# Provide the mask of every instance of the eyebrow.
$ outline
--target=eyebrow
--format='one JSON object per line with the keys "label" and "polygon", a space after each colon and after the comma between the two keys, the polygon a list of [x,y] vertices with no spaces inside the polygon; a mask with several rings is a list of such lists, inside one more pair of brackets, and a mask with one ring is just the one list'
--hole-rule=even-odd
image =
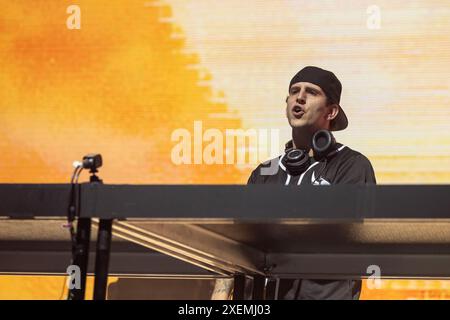
{"label": "eyebrow", "polygon": [[[306,84],[305,88],[308,92],[309,89],[309,91],[313,91],[313,92],[318,94],[322,93],[317,89],[313,88],[314,87],[308,86]],[[293,90],[297,89],[301,89],[301,87],[299,86],[292,86],[290,90],[290,92]]]}

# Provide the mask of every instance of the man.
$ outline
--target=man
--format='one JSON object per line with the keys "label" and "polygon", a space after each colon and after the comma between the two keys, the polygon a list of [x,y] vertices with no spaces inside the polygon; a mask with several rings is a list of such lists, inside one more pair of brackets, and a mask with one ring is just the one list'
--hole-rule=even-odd
{"label": "man", "polygon": [[[292,128],[292,140],[286,144],[286,150],[299,149],[304,150],[312,159],[301,172],[291,170],[285,154],[271,161],[259,165],[252,173],[247,184],[260,184],[267,183],[274,184],[299,185],[301,193],[301,185],[358,184],[375,184],[376,180],[370,161],[362,154],[339,143],[335,144],[334,151],[329,153],[324,159],[317,161],[313,158],[312,145],[312,136],[319,130],[325,129],[331,131],[345,130],[349,122],[340,104],[342,86],[339,80],[332,72],[316,67],[308,66],[299,71],[290,82],[288,95],[286,99],[286,114],[289,124]],[[292,281],[282,280],[282,285],[288,283],[288,291],[280,296],[285,299],[359,299],[361,287],[361,281],[339,280],[298,280]],[[268,166],[273,167],[274,164],[278,166],[275,170],[268,170]]]}

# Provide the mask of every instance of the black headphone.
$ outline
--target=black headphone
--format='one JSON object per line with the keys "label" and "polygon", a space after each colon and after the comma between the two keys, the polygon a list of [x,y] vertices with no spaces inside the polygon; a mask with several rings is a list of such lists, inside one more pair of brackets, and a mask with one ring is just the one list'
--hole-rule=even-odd
{"label": "black headphone", "polygon": [[[311,164],[312,160],[309,154],[308,150],[300,149],[294,149],[292,145],[292,140],[286,144],[285,154],[282,159],[282,163],[286,168],[288,172],[292,175],[298,175],[304,172]],[[313,135],[312,140],[312,146],[314,154],[314,158],[317,162],[327,158],[329,156],[336,150],[336,142],[334,137],[329,130],[324,129],[318,131]]]}

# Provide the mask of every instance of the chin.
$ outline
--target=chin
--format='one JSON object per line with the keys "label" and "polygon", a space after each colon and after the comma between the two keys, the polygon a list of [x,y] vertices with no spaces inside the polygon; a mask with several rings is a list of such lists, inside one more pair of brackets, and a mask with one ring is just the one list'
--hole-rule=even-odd
{"label": "chin", "polygon": [[289,119],[289,123],[292,128],[302,128],[307,126],[306,122],[302,119],[298,119],[294,118],[295,119]]}

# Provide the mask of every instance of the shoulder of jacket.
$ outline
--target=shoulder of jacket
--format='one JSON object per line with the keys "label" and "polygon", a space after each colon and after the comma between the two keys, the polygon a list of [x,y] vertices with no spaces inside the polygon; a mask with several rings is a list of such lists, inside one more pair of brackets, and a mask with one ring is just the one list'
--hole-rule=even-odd
{"label": "shoulder of jacket", "polygon": [[276,164],[277,167],[279,164],[280,158],[281,160],[282,155],[280,155],[274,158],[270,159],[269,159],[259,164],[258,165],[252,172],[252,173],[259,174],[261,168],[268,168],[275,164]]}
{"label": "shoulder of jacket", "polygon": [[350,148],[351,147],[345,146],[345,147],[342,151],[338,153],[338,157],[335,158],[339,158],[339,162],[343,162],[342,163],[350,161],[351,162],[366,162],[370,163],[370,161],[365,155],[360,152]]}

